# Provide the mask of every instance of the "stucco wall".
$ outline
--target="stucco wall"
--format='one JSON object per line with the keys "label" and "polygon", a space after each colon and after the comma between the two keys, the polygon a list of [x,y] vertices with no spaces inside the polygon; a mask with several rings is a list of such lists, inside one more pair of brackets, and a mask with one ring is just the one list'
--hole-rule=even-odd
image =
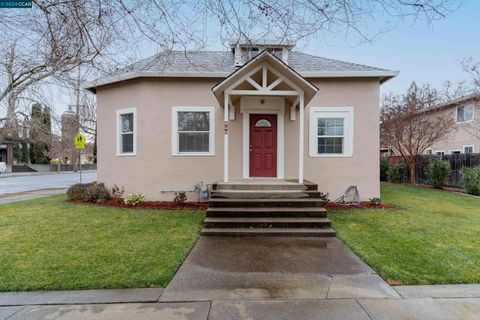
{"label": "stucco wall", "polygon": [[[476,138],[472,133],[478,132],[478,128],[480,128],[480,107],[478,102],[475,106],[474,119],[473,121],[466,123],[462,123],[454,124],[450,132],[432,145],[433,152],[438,151],[444,151],[446,155],[453,150],[460,150],[463,154],[463,146],[470,145],[474,145],[474,152],[476,153],[480,152],[480,139]],[[434,116],[439,116],[450,117],[456,121],[456,105],[443,110],[440,112],[435,114]],[[474,103],[468,103],[464,105],[469,105]]]}
{"label": "stucco wall", "polygon": [[[167,190],[191,190],[194,184],[201,181],[212,183],[223,179],[223,108],[219,107],[210,89],[220,80],[196,79],[187,80],[171,79],[150,79],[131,81],[97,89],[98,117],[98,180],[110,185],[124,186],[127,193],[134,192],[143,192],[148,199],[172,200],[172,193],[161,193]],[[369,79],[345,79],[341,80],[325,79],[311,80],[320,90],[305,111],[305,178],[319,184],[320,190],[330,193],[332,199],[338,197],[350,185],[358,185],[362,200],[379,194],[379,176],[378,163],[379,155],[378,118],[378,80]],[[327,107],[346,106],[354,106],[354,145],[353,156],[348,158],[309,158],[308,148],[309,106]],[[215,154],[211,156],[171,156],[171,106],[215,106]],[[116,109],[137,107],[137,139],[138,143],[136,156],[116,156]],[[289,106],[285,107],[285,178],[298,178],[298,112],[295,121],[290,121]],[[236,108],[236,119],[230,122],[230,177],[235,178],[242,178],[242,115],[238,104]],[[195,200],[196,196],[190,193],[189,200]]]}

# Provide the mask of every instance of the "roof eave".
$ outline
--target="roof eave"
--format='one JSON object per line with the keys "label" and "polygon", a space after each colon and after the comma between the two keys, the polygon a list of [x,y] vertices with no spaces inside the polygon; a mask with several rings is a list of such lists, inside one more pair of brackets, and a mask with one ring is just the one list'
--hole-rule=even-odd
{"label": "roof eave", "polygon": [[[173,78],[223,78],[227,77],[232,73],[224,72],[163,72],[142,71],[138,72],[128,73],[116,76],[109,77],[98,81],[88,82],[81,87],[96,94],[96,88],[99,87],[115,83],[144,77]],[[380,82],[383,83],[393,78],[399,74],[399,71],[379,70],[370,71],[328,71],[306,72],[298,72],[299,75],[305,78],[350,78],[363,77],[380,78]]]}

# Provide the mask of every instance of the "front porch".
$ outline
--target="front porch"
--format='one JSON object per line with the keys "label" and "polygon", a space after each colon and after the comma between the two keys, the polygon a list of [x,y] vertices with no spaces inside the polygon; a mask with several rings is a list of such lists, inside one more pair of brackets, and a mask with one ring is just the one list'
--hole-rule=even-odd
{"label": "front porch", "polygon": [[[301,185],[304,179],[303,157],[304,153],[304,107],[313,97],[317,93],[318,89],[299,75],[280,60],[268,52],[264,51],[213,88],[213,92],[219,102],[224,108],[224,169],[223,178],[224,182],[229,182],[233,178],[271,178],[282,179],[295,177]],[[241,164],[241,173],[230,168],[234,165]],[[291,153],[293,146],[297,147],[296,156]],[[241,154],[237,151],[241,145]],[[286,152],[286,147],[290,148],[290,152]],[[230,150],[230,145],[237,147]]]}

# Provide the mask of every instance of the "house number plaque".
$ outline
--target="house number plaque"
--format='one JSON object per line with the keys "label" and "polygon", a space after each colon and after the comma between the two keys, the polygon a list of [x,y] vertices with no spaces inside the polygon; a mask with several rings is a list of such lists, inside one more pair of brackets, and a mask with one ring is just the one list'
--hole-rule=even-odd
{"label": "house number plaque", "polygon": [[224,133],[227,134],[228,134],[229,129],[229,125],[227,121],[225,121],[224,124]]}

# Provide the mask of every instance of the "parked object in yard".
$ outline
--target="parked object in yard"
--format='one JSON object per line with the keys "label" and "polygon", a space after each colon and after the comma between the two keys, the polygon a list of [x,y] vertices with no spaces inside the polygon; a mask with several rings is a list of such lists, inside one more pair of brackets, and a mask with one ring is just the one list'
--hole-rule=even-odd
{"label": "parked object in yard", "polygon": [[360,198],[357,186],[349,186],[343,195],[334,201],[334,202],[338,204],[353,205],[358,205],[360,202]]}

